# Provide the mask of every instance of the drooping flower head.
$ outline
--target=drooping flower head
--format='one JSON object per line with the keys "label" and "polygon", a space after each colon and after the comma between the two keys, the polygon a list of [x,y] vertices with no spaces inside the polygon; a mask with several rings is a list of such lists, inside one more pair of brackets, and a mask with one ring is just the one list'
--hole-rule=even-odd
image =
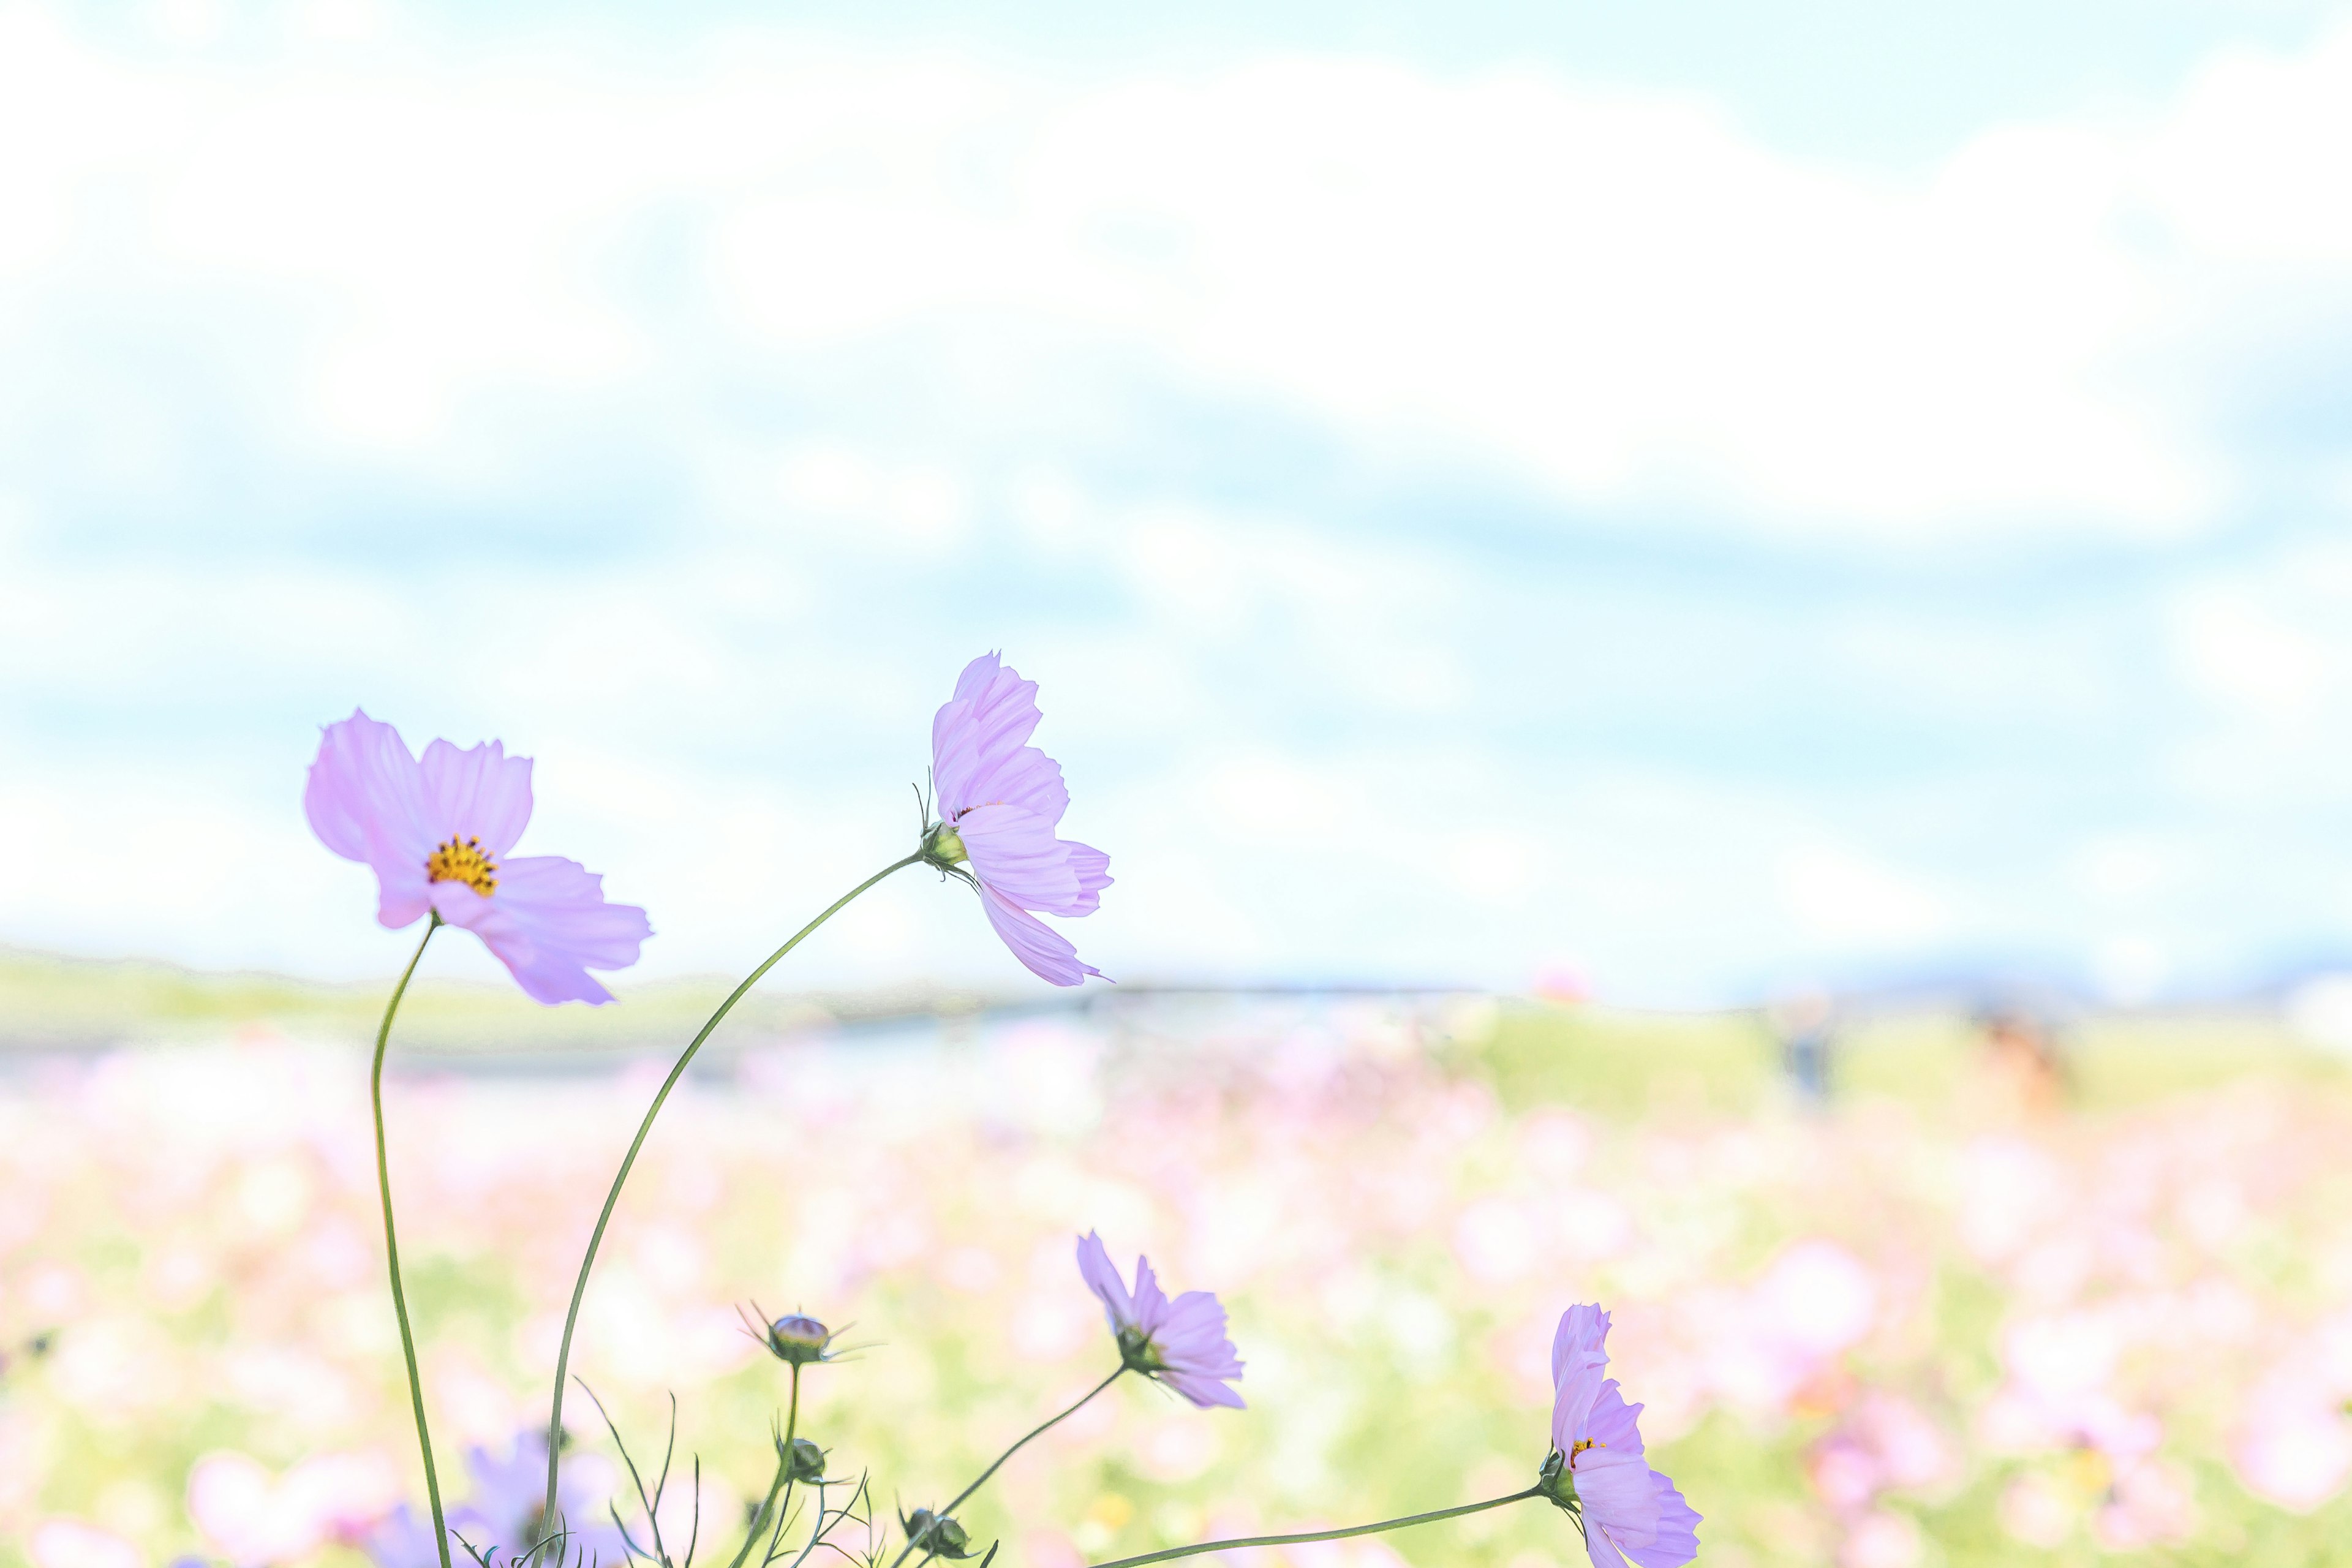
{"label": "drooping flower head", "polygon": [[304,793],[305,811],[317,836],[335,854],[369,865],[379,878],[379,921],[388,928],[404,928],[432,910],[445,922],[474,931],[532,997],[543,1003],[611,1001],[611,994],[587,970],[617,970],[634,963],[651,928],[642,909],[605,902],[599,878],[571,859],[544,856],[509,858],[532,808],[530,759],[508,757],[495,740],[462,752],[445,739],[433,742],[418,760],[394,729],[356,710],[351,718],[327,726]]}
{"label": "drooping flower head", "polygon": [[971,878],[992,926],[1018,959],[1040,977],[1058,985],[1076,985],[1100,972],[1078,961],[1074,945],[1034,916],[1083,917],[1097,910],[1100,890],[1111,884],[1106,853],[1057,837],[1055,831],[1069,803],[1058,763],[1027,742],[1042,718],[1034,700],[1037,688],[989,653],[965,667],[951,700],[935,714],[932,740],[937,821],[927,827],[923,853],[930,863]]}
{"label": "drooping flower head", "polygon": [[1171,1300],[1162,1291],[1146,1257],[1138,1258],[1134,1288],[1130,1292],[1097,1233],[1090,1232],[1077,1241],[1077,1265],[1086,1282],[1102,1302],[1126,1366],[1164,1383],[1197,1406],[1244,1407],[1243,1398],[1227,1384],[1242,1378],[1244,1365],[1226,1332],[1227,1314],[1213,1292],[1187,1291]]}
{"label": "drooping flower head", "polygon": [[1596,1305],[1577,1305],[1562,1314],[1551,1352],[1555,1395],[1551,1430],[1552,1448],[1541,1473],[1544,1492],[1560,1506],[1580,1511],[1589,1556],[1596,1568],[1675,1568],[1696,1556],[1698,1516],[1667,1478],[1648,1467],[1636,1420],[1643,1406],[1623,1402],[1616,1381],[1604,1376],[1610,1316]]}

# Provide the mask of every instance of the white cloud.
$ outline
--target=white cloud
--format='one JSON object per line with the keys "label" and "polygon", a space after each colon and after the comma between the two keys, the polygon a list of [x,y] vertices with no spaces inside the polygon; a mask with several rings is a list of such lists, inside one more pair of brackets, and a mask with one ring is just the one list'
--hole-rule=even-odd
{"label": "white cloud", "polygon": [[[1912,533],[2076,526],[2162,534],[2207,521],[2234,478],[2150,360],[2173,352],[2177,321],[2259,303],[2242,263],[2338,269],[2352,252],[2352,220],[2324,196],[2351,174],[2352,33],[2297,58],[2231,58],[2205,73],[2170,114],[2142,124],[2086,122],[1993,130],[1918,180],[1873,178],[1769,153],[1697,100],[1583,89],[1535,69],[1452,75],[1303,56],[1205,72],[1070,81],[969,59],[850,53],[788,32],[746,32],[679,66],[629,74],[536,47],[488,55],[289,43],[265,64],[118,56],[23,10],[0,25],[0,129],[14,152],[0,180],[0,289],[26,308],[153,288],[159,276],[232,292],[301,347],[302,406],[326,440],[455,461],[470,405],[505,387],[614,385],[679,346],[623,272],[648,226],[682,235],[687,282],[710,331],[742,353],[776,356],[970,318],[1033,323],[1032,342],[1087,342],[1263,395],[1401,452],[1500,465],[1580,501],[1696,506],[1781,529]],[[100,193],[131,216],[91,228]]]}
{"label": "white cloud", "polygon": [[[973,56],[885,54],[756,28],[648,64],[593,59],[541,40],[458,50],[386,10],[318,6],[257,46],[184,4],[158,11],[161,43],[120,52],[32,9],[0,16],[0,347],[40,401],[0,403],[0,737],[28,877],[0,891],[0,929],[15,939],[349,969],[375,962],[374,933],[289,806],[312,725],[361,699],[417,739],[498,732],[547,760],[532,847],[578,855],[656,913],[655,970],[724,966],[900,837],[927,718],[961,652],[1002,642],[1048,685],[1049,734],[1127,886],[1081,936],[1090,957],[1128,974],[1292,969],[1519,978],[1538,953],[1576,952],[1614,994],[1709,994],[1768,968],[2017,938],[2068,943],[2126,991],[2225,963],[2196,921],[2226,900],[2309,931],[2321,896],[2246,897],[2247,826],[2352,778],[2352,578],[2335,547],[2255,544],[2107,616],[2070,589],[2034,613],[1967,596],[1674,579],[1613,594],[1610,573],[1455,539],[1458,496],[1549,494],[1580,529],[1710,525],[1766,533],[1762,562],[1790,535],[1903,541],[2086,531],[2141,551],[2228,522],[2278,471],[2234,446],[2202,370],[2297,335],[2352,292],[2350,32],[2296,58],[2231,57],[2149,116],[1996,128],[1917,177],[1869,175],[1775,153],[1696,100],[1598,90],[1532,69],[1456,73],[1307,56],[1077,79]],[[824,948],[811,973],[997,973],[961,905],[896,889]],[[2213,817],[2088,825],[2057,777],[2119,733],[2098,784],[2126,796],[2170,763]],[[592,520],[608,447],[635,440],[675,466],[614,510],[673,539],[600,554]],[[1236,430],[1308,477],[1254,491],[1251,451],[1203,478]],[[2320,454],[2303,523],[2343,516],[2352,466]],[[443,570],[395,555],[411,513],[456,555]],[[2027,867],[1980,864],[2023,833],[2052,852]],[[1422,499],[1359,498],[1403,471]],[[174,742],[205,714],[244,730]]]}

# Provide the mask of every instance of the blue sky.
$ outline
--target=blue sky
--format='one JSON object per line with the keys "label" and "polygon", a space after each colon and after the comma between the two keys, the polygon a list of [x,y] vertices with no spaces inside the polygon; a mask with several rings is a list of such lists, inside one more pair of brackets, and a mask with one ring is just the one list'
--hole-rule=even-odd
{"label": "blue sky", "polygon": [[[1045,743],[1073,781],[1072,832],[1111,851],[1119,885],[1073,936],[1101,968],[1131,978],[1583,982],[1629,1003],[1718,1002],[1794,983],[2033,970],[2126,998],[2216,994],[2352,953],[2352,10],[2328,5],[989,6],[510,8],[487,31],[468,8],[168,3],[142,8],[0,8],[0,793],[17,834],[0,889],[0,942],[347,977],[382,973],[399,943],[369,923],[364,875],[309,842],[295,801],[318,724],[362,703],[416,741],[497,736],[540,759],[531,850],[575,855],[655,917],[650,973],[736,968],[905,842],[931,710],[971,654],[992,647],[1045,686]],[[805,980],[1018,979],[964,899],[902,879],[809,952]]]}

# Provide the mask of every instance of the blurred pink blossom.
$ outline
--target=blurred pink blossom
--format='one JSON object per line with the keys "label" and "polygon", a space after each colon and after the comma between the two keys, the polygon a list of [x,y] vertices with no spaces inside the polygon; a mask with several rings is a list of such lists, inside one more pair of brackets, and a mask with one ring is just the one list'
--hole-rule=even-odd
{"label": "blurred pink blossom", "polygon": [[205,1456],[191,1470],[187,1489],[188,1514],[207,1543],[235,1564],[273,1564],[300,1559],[327,1543],[353,1543],[393,1502],[398,1487],[390,1461],[381,1454],[334,1454],[303,1460],[279,1476],[247,1454],[230,1451]]}

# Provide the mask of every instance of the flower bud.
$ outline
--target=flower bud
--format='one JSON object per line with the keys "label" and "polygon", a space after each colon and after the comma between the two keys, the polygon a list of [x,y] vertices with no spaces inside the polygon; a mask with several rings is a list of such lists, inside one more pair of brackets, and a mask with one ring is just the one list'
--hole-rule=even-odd
{"label": "flower bud", "polygon": [[933,828],[924,841],[922,851],[925,858],[942,867],[964,863],[969,858],[965,844],[952,826],[942,823]]}
{"label": "flower bud", "polygon": [[822,1322],[808,1317],[795,1314],[777,1319],[770,1325],[766,1337],[767,1347],[780,1359],[793,1365],[823,1361],[832,1335]]}
{"label": "flower bud", "polygon": [[1573,1472],[1564,1456],[1556,1449],[1549,1454],[1539,1472],[1537,1489],[1539,1494],[1558,1506],[1572,1512],[1580,1510],[1580,1501],[1576,1488]]}
{"label": "flower bud", "polygon": [[937,1515],[928,1509],[918,1508],[910,1514],[900,1515],[909,1543],[940,1558],[961,1559],[970,1556],[970,1537],[962,1525],[951,1516]]}
{"label": "flower bud", "polygon": [[779,1457],[786,1468],[789,1479],[803,1483],[813,1483],[822,1479],[826,1458],[824,1451],[808,1438],[795,1437],[787,1444],[779,1444]]}
{"label": "flower bud", "polygon": [[1117,1341],[1123,1364],[1127,1369],[1151,1375],[1164,1370],[1165,1363],[1151,1335],[1139,1327],[1126,1324],[1117,1330]]}

